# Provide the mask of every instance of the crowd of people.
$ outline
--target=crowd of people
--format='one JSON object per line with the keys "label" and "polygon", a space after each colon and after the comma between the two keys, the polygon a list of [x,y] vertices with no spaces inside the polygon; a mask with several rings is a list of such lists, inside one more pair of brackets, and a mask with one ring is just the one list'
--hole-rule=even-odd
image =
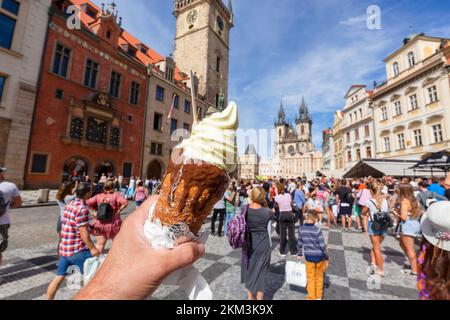
{"label": "crowd of people", "polygon": [[[450,299],[450,176],[446,178],[417,179],[385,177],[381,180],[370,177],[359,179],[338,179],[323,177],[309,181],[305,178],[262,181],[232,181],[223,199],[215,206],[211,226],[212,235],[226,235],[228,222],[248,205],[247,222],[251,234],[248,238],[250,250],[242,267],[242,282],[246,285],[249,299],[263,299],[266,275],[269,269],[272,250],[272,229],[274,226],[279,238],[279,255],[284,258],[288,255],[305,260],[308,274],[308,299],[323,299],[323,275],[328,265],[328,255],[321,230],[329,228],[341,228],[343,232],[356,232],[366,234],[371,240],[371,263],[368,269],[368,276],[385,277],[382,245],[387,236],[396,237],[405,255],[405,263],[399,270],[403,276],[418,280],[420,299]],[[217,232],[214,227],[219,216],[219,228]]]}
{"label": "crowd of people", "polygon": [[[246,288],[249,300],[264,300],[267,275],[271,262],[274,232],[278,235],[280,259],[290,256],[306,264],[308,282],[307,289],[309,300],[323,300],[323,278],[330,262],[322,229],[341,228],[343,232],[356,232],[367,235],[372,245],[368,276],[386,277],[383,262],[383,242],[388,236],[397,237],[407,262],[399,270],[404,276],[417,281],[420,300],[450,300],[450,176],[446,178],[417,179],[371,178],[341,180],[324,177],[309,180],[305,178],[262,181],[233,181],[228,187],[222,199],[216,204],[212,213],[211,234],[222,238],[230,233],[229,225],[238,215],[244,215],[248,230],[241,268],[241,279]],[[165,277],[178,268],[192,264],[204,254],[206,248],[200,243],[188,241],[180,244],[173,250],[150,250],[143,234],[143,222],[147,218],[149,209],[158,193],[160,180],[132,178],[125,188],[121,175],[116,178],[102,176],[96,184],[87,180],[65,182],[58,191],[57,198],[60,210],[56,228],[59,235],[57,275],[48,287],[47,298],[52,300],[71,266],[78,266],[82,273],[86,259],[104,254],[107,241],[115,241],[105,265],[91,283],[77,297],[81,299],[111,298],[116,299],[144,298],[153,293]],[[20,193],[15,185],[4,180],[5,168],[0,168],[0,260],[8,245],[9,209],[21,207]],[[122,226],[121,214],[130,201],[135,201],[137,209]],[[122,288],[113,292],[104,289],[109,287]],[[110,277],[111,272],[118,276]]]}

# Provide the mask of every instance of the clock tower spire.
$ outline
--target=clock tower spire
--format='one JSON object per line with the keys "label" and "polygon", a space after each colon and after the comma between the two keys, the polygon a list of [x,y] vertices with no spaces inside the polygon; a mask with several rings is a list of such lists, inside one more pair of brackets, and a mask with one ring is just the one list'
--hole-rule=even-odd
{"label": "clock tower spire", "polygon": [[176,18],[176,31],[174,57],[177,66],[184,73],[189,74],[190,70],[197,74],[199,81],[198,94],[204,97],[208,103],[214,106],[219,110],[228,104],[229,58],[230,31],[233,27],[233,13],[228,6],[225,5],[222,0],[175,0],[174,5],[174,15]]}

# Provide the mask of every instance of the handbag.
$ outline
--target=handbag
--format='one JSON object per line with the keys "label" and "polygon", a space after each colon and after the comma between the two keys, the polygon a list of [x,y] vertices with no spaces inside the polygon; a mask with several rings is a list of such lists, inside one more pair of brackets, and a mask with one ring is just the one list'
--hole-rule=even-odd
{"label": "handbag", "polygon": [[373,231],[379,232],[384,231],[391,227],[392,227],[392,220],[389,214],[389,212],[384,212],[380,210],[372,200],[371,201],[375,206],[378,211],[377,213],[373,214],[373,217],[371,217]]}
{"label": "handbag", "polygon": [[286,276],[286,283],[290,285],[298,286],[299,287],[306,288],[307,284],[307,279],[306,266],[305,264],[301,262],[287,261],[285,270]]}

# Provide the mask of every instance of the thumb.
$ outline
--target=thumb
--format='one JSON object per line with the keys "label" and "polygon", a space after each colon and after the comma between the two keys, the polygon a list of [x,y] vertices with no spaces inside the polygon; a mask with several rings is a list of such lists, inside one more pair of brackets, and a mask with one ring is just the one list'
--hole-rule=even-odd
{"label": "thumb", "polygon": [[203,244],[195,242],[189,242],[176,246],[174,249],[166,251],[168,256],[167,257],[167,264],[166,266],[169,272],[191,265],[199,259],[205,254],[205,247]]}

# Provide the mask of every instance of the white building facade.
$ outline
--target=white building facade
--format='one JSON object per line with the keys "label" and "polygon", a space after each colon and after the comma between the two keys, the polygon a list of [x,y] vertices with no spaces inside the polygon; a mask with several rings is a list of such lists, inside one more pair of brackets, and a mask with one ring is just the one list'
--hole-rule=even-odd
{"label": "white building facade", "polygon": [[344,150],[343,149],[344,167],[344,171],[348,171],[362,159],[370,159],[374,157],[375,153],[375,136],[373,121],[372,110],[370,106],[369,95],[372,92],[367,90],[365,85],[353,85],[348,91],[345,97],[346,101],[343,111],[343,116],[342,135]]}

